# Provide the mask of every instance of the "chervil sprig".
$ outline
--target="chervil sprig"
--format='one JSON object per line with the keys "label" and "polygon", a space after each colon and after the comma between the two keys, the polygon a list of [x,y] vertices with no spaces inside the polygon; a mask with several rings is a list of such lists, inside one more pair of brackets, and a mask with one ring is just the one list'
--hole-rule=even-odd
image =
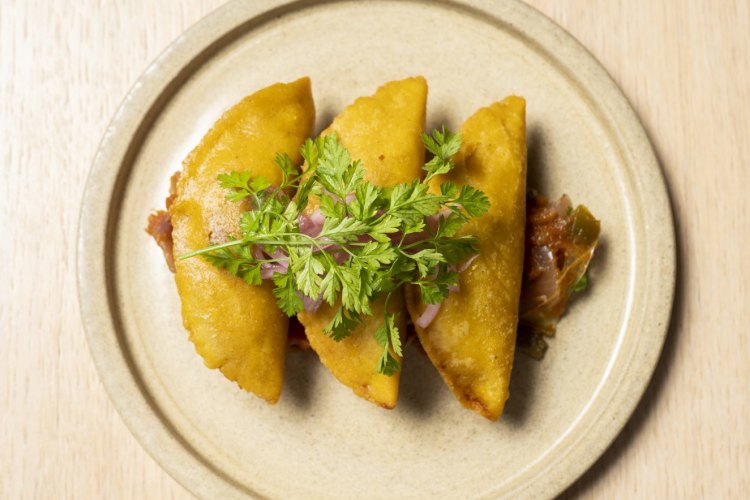
{"label": "chervil sprig", "polygon": [[458,265],[477,253],[476,238],[467,235],[456,236],[466,222],[485,213],[489,207],[489,200],[482,192],[468,185],[459,187],[449,182],[443,182],[438,193],[431,191],[429,182],[455,168],[452,158],[462,145],[460,136],[443,129],[422,137],[425,147],[433,156],[424,166],[425,178],[387,188],[378,187],[365,180],[364,165],[351,157],[335,135],[306,140],[300,151],[307,167],[300,175],[287,155],[277,155],[276,162],[282,173],[280,186],[273,186],[268,179],[245,172],[231,172],[217,177],[229,201],[246,203],[249,207],[242,215],[239,224],[240,233],[235,239],[182,255],[181,259],[199,256],[254,285],[268,278],[275,284],[274,294],[282,311],[291,317],[305,309],[305,301],[316,305],[324,301],[336,311],[324,331],[335,341],[343,340],[372,314],[371,303],[380,297],[386,302],[383,322],[375,333],[375,339],[384,350],[375,370],[390,376],[401,368],[395,356],[402,356],[401,333],[396,325],[396,314],[387,309],[395,292],[407,283],[418,286],[425,304],[440,304],[458,284]]}

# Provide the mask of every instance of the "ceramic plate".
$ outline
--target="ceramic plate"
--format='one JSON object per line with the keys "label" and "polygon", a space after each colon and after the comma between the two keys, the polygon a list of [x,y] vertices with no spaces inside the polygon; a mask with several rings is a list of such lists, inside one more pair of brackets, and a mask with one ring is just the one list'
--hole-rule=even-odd
{"label": "ceramic plate", "polygon": [[[132,89],[107,130],[94,163],[83,202],[79,236],[79,291],[83,317],[93,357],[113,402],[144,447],[186,488],[204,498],[264,497],[281,498],[434,498],[535,497],[555,495],[581,475],[616,437],[645,389],[664,341],[674,288],[674,245],[672,219],[662,175],[644,131],[629,104],[600,65],[570,36],[536,11],[513,0],[497,2],[267,2],[239,1],[230,3],[186,32],[150,67]],[[271,407],[204,366],[183,329],[175,285],[158,248],[143,231],[149,211],[163,206],[171,173],[222,112],[242,97],[274,82],[290,81],[306,74],[312,78],[319,131],[354,98],[372,93],[383,81],[424,74],[429,83],[428,128],[446,124],[454,129],[477,108],[514,93],[527,97],[530,184],[551,197],[568,193],[576,203],[585,203],[602,221],[602,243],[591,269],[591,288],[574,302],[542,363],[518,355],[513,371],[510,399],[500,422],[492,423],[459,406],[429,361],[413,347],[407,350],[399,406],[387,412],[357,398],[324,370],[313,353],[289,353],[285,388],[280,403]]]}

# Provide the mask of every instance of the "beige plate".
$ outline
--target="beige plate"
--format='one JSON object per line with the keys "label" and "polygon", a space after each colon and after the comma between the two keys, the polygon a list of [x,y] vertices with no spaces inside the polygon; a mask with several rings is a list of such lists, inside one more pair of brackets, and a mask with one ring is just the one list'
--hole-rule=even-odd
{"label": "beige plate", "polygon": [[[555,495],[582,474],[614,439],[644,391],[662,347],[672,303],[675,259],[672,219],[662,175],[644,131],[629,104],[600,65],[570,36],[536,11],[518,2],[365,2],[285,3],[234,1],[202,21],[175,42],[139,79],[108,128],[93,166],[83,202],[79,236],[79,294],[92,355],[113,402],[144,447],[183,485],[201,497],[352,498],[417,498],[534,497]],[[149,210],[162,206],[172,172],[222,111],[245,95],[269,84],[309,74],[313,82],[319,129],[356,96],[371,93],[382,81],[423,74],[430,84],[428,126],[457,126],[476,108],[513,93],[527,97],[530,183],[552,197],[567,192],[574,201],[585,203],[603,222],[603,241],[591,271],[591,290],[574,303],[542,363],[519,356],[514,368],[509,402],[500,423],[489,422],[459,406],[426,358],[412,347],[407,350],[398,409],[387,412],[358,399],[321,367],[313,353],[290,353],[281,403],[270,407],[203,365],[183,331],[175,285],[158,249],[143,230]]]}

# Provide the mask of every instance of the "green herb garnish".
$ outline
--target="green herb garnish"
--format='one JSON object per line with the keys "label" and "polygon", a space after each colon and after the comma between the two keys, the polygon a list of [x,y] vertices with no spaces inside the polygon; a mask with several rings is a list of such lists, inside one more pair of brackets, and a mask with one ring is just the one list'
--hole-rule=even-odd
{"label": "green herb garnish", "polygon": [[572,292],[578,293],[584,291],[587,287],[589,282],[589,278],[587,273],[585,272],[575,283],[572,288]]}
{"label": "green herb garnish", "polygon": [[[439,195],[429,192],[429,181],[435,176],[449,172],[455,166],[451,159],[460,147],[461,137],[444,129],[422,137],[425,147],[435,156],[423,167],[426,172],[424,180],[381,188],[366,181],[362,162],[353,159],[334,135],[307,140],[300,151],[309,168],[299,175],[287,155],[277,155],[276,163],[283,173],[281,185],[274,188],[267,179],[244,172],[234,172],[217,176],[221,186],[228,190],[227,198],[232,201],[248,203],[250,208],[240,216],[240,234],[235,239],[182,255],[180,259],[199,256],[254,285],[260,284],[263,278],[272,279],[275,285],[274,293],[281,310],[290,317],[304,310],[304,300],[323,301],[339,308],[324,332],[336,341],[344,340],[371,312],[370,301],[385,295],[385,320],[374,336],[383,349],[376,371],[390,376],[400,370],[399,362],[390,354],[402,355],[400,333],[395,325],[396,316],[386,308],[393,293],[406,283],[418,286],[425,304],[440,304],[458,283],[457,265],[477,253],[476,237],[455,235],[470,218],[482,216],[491,204],[483,192],[471,187],[442,182]],[[309,223],[316,217],[322,224]],[[314,211],[313,199],[319,203]]]}

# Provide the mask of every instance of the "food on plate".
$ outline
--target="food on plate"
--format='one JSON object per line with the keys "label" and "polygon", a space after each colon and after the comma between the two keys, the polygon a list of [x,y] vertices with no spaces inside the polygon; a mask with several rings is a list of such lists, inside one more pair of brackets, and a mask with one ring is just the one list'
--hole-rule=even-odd
{"label": "food on plate", "polygon": [[598,240],[599,223],[582,205],[573,210],[566,196],[554,205],[535,195],[526,198],[525,100],[512,96],[475,112],[456,135],[445,129],[423,134],[428,86],[421,76],[385,83],[372,96],[356,99],[317,138],[310,138],[315,117],[309,79],[273,85],[244,99],[223,116],[184,162],[184,170],[173,175],[167,209],[150,215],[147,230],[161,248],[175,276],[182,305],[183,321],[204,362],[272,404],[280,397],[287,346],[313,349],[335,377],[364,399],[387,409],[397,404],[404,343],[414,336],[411,323],[423,348],[461,404],[492,420],[498,419],[506,402],[518,328],[520,349],[538,358],[543,354],[544,336],[552,334],[571,294],[586,285],[586,269]]}
{"label": "food on plate", "polygon": [[563,314],[572,293],[584,291],[588,283],[587,268],[598,242],[600,231],[600,224],[585,206],[581,205],[574,208],[568,196],[564,195],[554,204],[544,197],[532,192],[528,198],[527,223],[524,268],[524,279],[521,296],[518,346],[524,352],[537,359],[541,359],[547,348],[546,338],[554,335],[558,321]]}
{"label": "food on plate", "polygon": [[[352,157],[362,162],[366,180],[379,187],[390,187],[400,183],[409,183],[420,178],[424,161],[424,147],[420,138],[425,122],[427,86],[424,78],[416,77],[387,83],[378,89],[373,96],[359,98],[341,112],[321,135],[335,134]],[[351,388],[360,397],[386,408],[393,408],[397,403],[400,373],[396,372],[390,376],[373,370],[385,351],[374,335],[384,322],[385,297],[379,297],[372,304],[372,315],[344,339],[335,341],[324,330],[337,312],[337,307],[323,303],[317,310],[301,311],[298,316],[313,350],[317,352],[322,362],[340,382]],[[406,331],[406,317],[401,289],[395,291],[389,302],[389,311],[395,315],[396,326],[401,335]],[[307,216],[313,215],[318,204],[309,202]],[[391,348],[390,354],[400,365],[402,356]]]}
{"label": "food on plate", "polygon": [[165,202],[166,210],[161,210],[155,211],[149,215],[146,232],[152,236],[162,251],[168,267],[170,271],[174,273],[175,269],[173,247],[173,227],[171,223],[171,219],[168,211],[176,196],[177,185],[180,175],[179,171],[173,174],[170,180],[170,185],[169,194]]}
{"label": "food on plate", "polygon": [[[227,200],[225,191],[217,182],[217,175],[235,171],[263,177],[273,184],[281,183],[282,174],[274,163],[277,153],[286,154],[296,166],[301,164],[299,149],[305,139],[311,135],[314,123],[314,107],[309,79],[304,78],[291,83],[272,85],[245,98],[225,113],[184,161],[183,169],[176,186],[176,194],[169,207],[175,257],[227,240],[238,232],[243,205]],[[272,283],[250,284],[203,259],[175,259],[175,278],[182,305],[183,322],[197,350],[208,367],[219,368],[226,377],[271,403],[276,402],[280,395],[287,344],[288,318],[277,308]]]}
{"label": "food on plate", "polygon": [[490,200],[490,208],[483,216],[469,222],[461,231],[477,237],[478,255],[460,275],[458,289],[438,305],[425,304],[415,287],[407,287],[407,303],[421,344],[449,387],[463,405],[492,420],[498,419],[507,398],[514,353],[523,263],[525,217],[526,176],[525,101],[518,97],[509,97],[479,110],[465,122],[460,131],[463,142],[454,159],[456,168],[432,181],[435,185],[446,179],[460,185],[480,187]]}

